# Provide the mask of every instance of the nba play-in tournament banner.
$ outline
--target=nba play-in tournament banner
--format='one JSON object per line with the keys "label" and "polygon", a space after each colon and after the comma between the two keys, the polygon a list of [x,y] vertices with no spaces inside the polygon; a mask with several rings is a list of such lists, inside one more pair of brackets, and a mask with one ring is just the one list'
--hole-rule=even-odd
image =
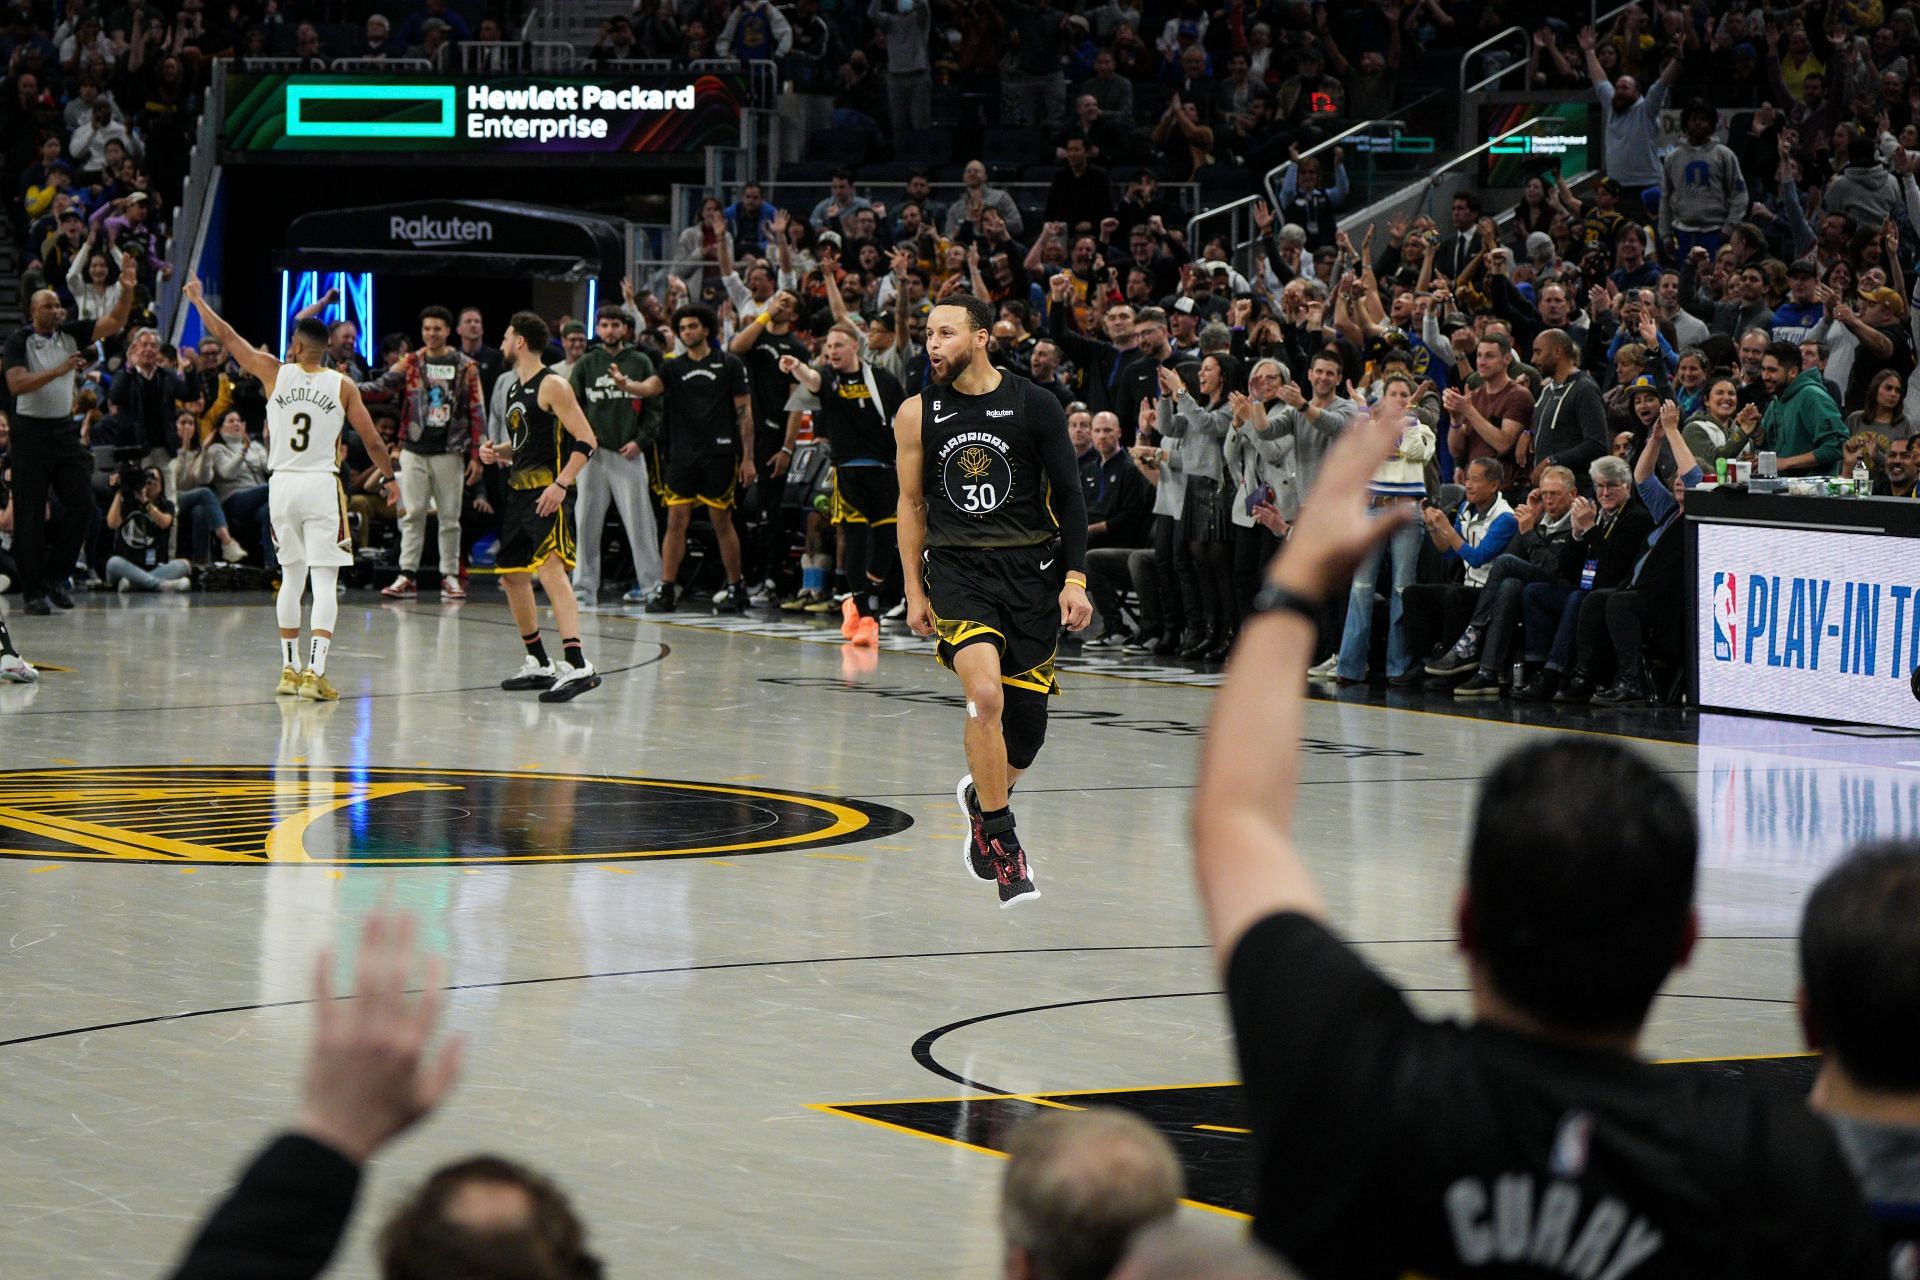
{"label": "nba play-in tournament banner", "polygon": [[358,154],[407,161],[466,160],[490,154],[559,160],[685,156],[712,145],[738,145],[741,112],[750,99],[745,76],[668,74],[615,77],[531,75],[471,75],[447,77],[375,77],[236,73],[227,75],[223,151],[228,159],[272,159],[308,153]]}
{"label": "nba play-in tournament banner", "polygon": [[1699,704],[1703,707],[1920,729],[1920,706],[1909,685],[1920,656],[1920,565],[1911,539],[1839,532],[1703,523],[1698,526],[1696,585]]}

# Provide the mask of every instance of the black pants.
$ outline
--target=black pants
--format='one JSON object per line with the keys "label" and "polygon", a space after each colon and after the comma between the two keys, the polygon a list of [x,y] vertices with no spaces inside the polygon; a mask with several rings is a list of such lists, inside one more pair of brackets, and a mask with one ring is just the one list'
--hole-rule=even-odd
{"label": "black pants", "polygon": [[1136,549],[1116,546],[1093,548],[1088,552],[1087,565],[1088,591],[1106,633],[1115,633],[1121,630],[1119,594],[1122,589],[1133,585],[1129,562]]}
{"label": "black pants", "polygon": [[1157,588],[1156,596],[1161,610],[1163,635],[1178,637],[1183,627],[1198,627],[1202,620],[1197,583],[1185,540],[1180,537],[1179,518],[1167,515],[1159,515],[1154,518],[1152,534],[1153,563]]}
{"label": "black pants", "polygon": [[1452,644],[1464,630],[1482,596],[1481,589],[1457,584],[1416,584],[1406,588],[1403,594],[1404,624],[1409,651],[1417,663],[1425,663],[1436,645],[1442,641]]}
{"label": "black pants", "polygon": [[1236,619],[1244,619],[1251,609],[1252,599],[1259,589],[1267,566],[1280,548],[1280,540],[1263,526],[1235,526],[1233,547],[1232,572]]}
{"label": "black pants", "polygon": [[1605,605],[1605,625],[1613,648],[1617,676],[1644,675],[1642,660],[1643,641],[1647,627],[1647,593],[1639,590],[1622,589],[1612,593]]}
{"label": "black pants", "polygon": [[[93,456],[81,442],[74,421],[16,416],[12,421],[11,454],[15,523],[13,552],[19,563],[22,593],[29,598],[45,594],[49,584],[61,582],[71,574],[90,527],[94,510],[91,479],[94,468]],[[48,496],[57,500],[52,524],[45,519]]]}
{"label": "black pants", "polygon": [[1141,619],[1140,634],[1144,636],[1160,636],[1167,633],[1167,616],[1161,597],[1162,583],[1155,550],[1149,547],[1134,550],[1128,553],[1127,568],[1140,603]]}
{"label": "black pants", "polygon": [[[1606,588],[1589,591],[1581,602],[1577,622],[1574,670],[1583,672],[1595,682],[1605,681],[1614,673],[1616,653],[1609,626],[1610,602],[1622,593],[1619,589]],[[1637,663],[1639,653],[1637,631],[1632,655]]]}

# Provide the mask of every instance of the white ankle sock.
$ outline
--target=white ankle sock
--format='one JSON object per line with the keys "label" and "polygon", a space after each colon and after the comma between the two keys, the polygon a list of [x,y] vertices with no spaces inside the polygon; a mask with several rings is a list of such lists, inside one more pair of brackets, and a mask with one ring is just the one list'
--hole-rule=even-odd
{"label": "white ankle sock", "polygon": [[308,668],[318,675],[324,675],[326,671],[326,661],[330,646],[330,638],[316,634],[311,639],[311,660]]}
{"label": "white ankle sock", "polygon": [[297,636],[292,638],[282,637],[280,641],[283,665],[298,670],[300,665],[298,655],[299,642]]}

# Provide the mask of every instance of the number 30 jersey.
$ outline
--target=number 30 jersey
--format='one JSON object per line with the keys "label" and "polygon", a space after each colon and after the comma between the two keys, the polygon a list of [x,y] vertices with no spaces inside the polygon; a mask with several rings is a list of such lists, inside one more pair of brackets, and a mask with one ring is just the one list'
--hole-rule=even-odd
{"label": "number 30 jersey", "polygon": [[1073,454],[1060,402],[1028,380],[1003,370],[999,386],[980,396],[963,395],[950,386],[929,385],[921,394],[923,493],[928,505],[926,545],[947,548],[995,548],[1037,546],[1061,535],[1060,509],[1067,495],[1055,492],[1047,464],[1048,454],[1064,454],[1071,475]]}
{"label": "number 30 jersey", "polygon": [[341,373],[328,369],[305,370],[294,362],[281,364],[266,407],[271,472],[336,473],[337,445],[345,424]]}

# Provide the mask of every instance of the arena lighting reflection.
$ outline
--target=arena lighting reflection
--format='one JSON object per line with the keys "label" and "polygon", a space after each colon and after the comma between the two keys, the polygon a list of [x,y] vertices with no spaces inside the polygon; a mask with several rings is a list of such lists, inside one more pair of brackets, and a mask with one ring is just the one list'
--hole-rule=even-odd
{"label": "arena lighting reflection", "polygon": [[374,278],[371,272],[328,272],[310,271],[297,273],[283,269],[281,273],[281,297],[278,354],[284,354],[298,313],[316,302],[330,289],[338,291],[338,299],[317,315],[329,327],[342,319],[354,322],[358,332],[357,350],[370,369],[374,364]]}

